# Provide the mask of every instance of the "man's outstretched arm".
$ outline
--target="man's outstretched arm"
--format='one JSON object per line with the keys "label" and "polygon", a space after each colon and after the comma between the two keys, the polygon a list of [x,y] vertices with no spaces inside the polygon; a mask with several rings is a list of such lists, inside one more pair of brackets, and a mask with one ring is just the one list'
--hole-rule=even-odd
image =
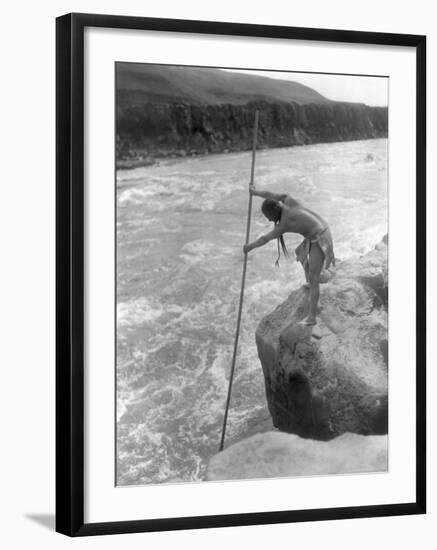
{"label": "man's outstretched arm", "polygon": [[286,195],[284,194],[280,194],[268,191],[265,191],[256,189],[254,185],[249,185],[249,191],[252,195],[262,197],[260,198],[268,199],[272,199],[278,201],[284,201],[286,197]]}
{"label": "man's outstretched arm", "polygon": [[279,237],[283,232],[276,226],[272,231],[260,237],[251,243],[243,246],[243,252],[246,254],[253,249],[264,245],[271,240]]}

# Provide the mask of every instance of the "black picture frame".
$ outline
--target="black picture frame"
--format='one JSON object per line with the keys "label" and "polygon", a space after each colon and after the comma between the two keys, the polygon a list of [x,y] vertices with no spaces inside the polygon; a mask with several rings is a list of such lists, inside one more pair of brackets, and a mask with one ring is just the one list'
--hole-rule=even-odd
{"label": "black picture frame", "polygon": [[[57,277],[56,302],[56,531],[71,536],[78,536],[249,525],[417,514],[426,512],[426,380],[425,375],[426,353],[426,69],[426,36],[229,23],[88,14],[67,14],[56,19],[56,209],[56,270]],[[414,48],[416,52],[416,192],[417,202],[416,327],[416,498],[414,502],[394,504],[336,508],[155,519],[98,523],[84,523],[84,159],[84,31],[86,27],[167,31],[171,32],[288,39],[395,46]]]}

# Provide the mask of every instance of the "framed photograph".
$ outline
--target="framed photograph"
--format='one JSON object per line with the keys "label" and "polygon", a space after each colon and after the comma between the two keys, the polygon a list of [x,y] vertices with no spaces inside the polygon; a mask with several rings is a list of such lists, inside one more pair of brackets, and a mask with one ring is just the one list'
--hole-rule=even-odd
{"label": "framed photograph", "polygon": [[70,13],[57,19],[57,383],[56,531],[73,536],[246,525],[425,513],[425,172],[425,36]]}

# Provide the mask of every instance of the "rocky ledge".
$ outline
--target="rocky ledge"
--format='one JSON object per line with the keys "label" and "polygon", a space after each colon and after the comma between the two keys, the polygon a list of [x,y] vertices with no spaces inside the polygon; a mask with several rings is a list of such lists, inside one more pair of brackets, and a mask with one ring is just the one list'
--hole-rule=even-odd
{"label": "rocky ledge", "polygon": [[256,341],[264,375],[268,407],[276,430],[252,434],[212,457],[205,476],[206,480],[221,480],[340,474],[387,470],[388,384],[388,357],[387,322],[388,296],[387,235],[373,250],[364,256],[337,263],[336,272],[324,272],[317,327],[302,327],[297,322],[306,315],[308,291],[302,288],[291,293],[287,300],[261,321],[256,332]]}
{"label": "rocky ledge", "polygon": [[317,327],[305,327],[296,323],[306,315],[308,289],[301,288],[291,293],[288,299],[262,320],[256,332],[256,341],[264,375],[267,400],[274,426],[282,431],[296,434],[304,438],[328,440],[347,432],[366,435],[387,434],[388,416],[388,357],[387,322],[388,292],[387,267],[387,236],[373,250],[361,258],[338,262],[334,273],[328,274],[328,282],[321,286],[320,307]]}
{"label": "rocky ledge", "polygon": [[231,446],[211,459],[205,477],[205,481],[222,480],[291,477],[296,476],[325,475],[387,471],[387,436],[365,436],[348,433],[327,442],[304,439],[294,435],[272,431],[254,435]]}

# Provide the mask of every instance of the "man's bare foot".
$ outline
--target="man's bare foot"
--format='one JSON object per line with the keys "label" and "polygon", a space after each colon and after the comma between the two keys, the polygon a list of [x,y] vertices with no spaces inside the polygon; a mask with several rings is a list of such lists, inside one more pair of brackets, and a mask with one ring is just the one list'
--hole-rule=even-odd
{"label": "man's bare foot", "polygon": [[307,326],[312,326],[316,325],[316,319],[308,316],[306,317],[297,323],[297,324]]}

